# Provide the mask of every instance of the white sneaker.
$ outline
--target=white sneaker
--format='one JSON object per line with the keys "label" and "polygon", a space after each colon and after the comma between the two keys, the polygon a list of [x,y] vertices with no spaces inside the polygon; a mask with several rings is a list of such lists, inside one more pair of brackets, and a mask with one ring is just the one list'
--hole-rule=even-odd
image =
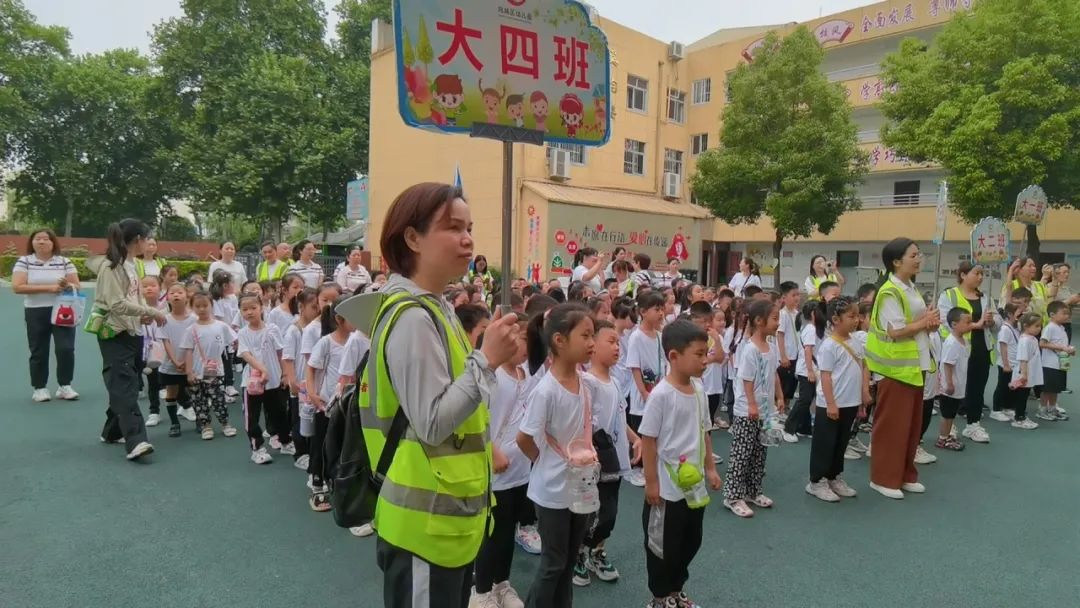
{"label": "white sneaker", "polygon": [[825,502],[839,502],[840,498],[830,487],[827,481],[823,479],[817,482],[811,482],[806,485],[805,490],[807,493]]}
{"label": "white sneaker", "polygon": [[154,450],[153,446],[149,443],[144,441],[136,445],[131,451],[127,453],[126,458],[129,460],[135,460],[145,455],[153,452]]}
{"label": "white sneaker", "polygon": [[203,440],[212,440],[215,434],[213,429],[208,423],[201,431],[200,435]]}
{"label": "white sneaker", "polygon": [[1003,411],[1009,419],[1011,422],[1011,420],[1015,420],[1015,410],[1009,409],[1004,409]]}
{"label": "white sneaker", "polygon": [[867,445],[863,444],[857,436],[853,435],[849,441],[849,447],[854,450],[861,453],[864,453],[868,450]]}
{"label": "white sneaker", "polygon": [[233,386],[227,386],[225,389],[225,393],[227,397],[235,398],[235,397],[239,396],[239,391]]}
{"label": "white sneaker", "polygon": [[160,415],[156,413],[152,413],[148,415],[144,426],[151,427],[156,426],[160,424],[161,420]]}
{"label": "white sneaker", "polygon": [[642,469],[632,469],[627,476],[627,480],[636,487],[643,487],[646,485],[645,481],[645,477]]}
{"label": "white sneaker", "polygon": [[884,496],[893,499],[903,499],[904,495],[902,491],[898,489],[888,488],[878,485],[870,481],[870,487]]}
{"label": "white sneaker", "polygon": [[517,592],[510,585],[508,581],[503,581],[494,586],[492,592],[495,596],[501,608],[524,608],[524,603],[520,598]]}
{"label": "white sneaker", "polygon": [[542,544],[536,526],[531,525],[529,526],[519,526],[515,535],[515,541],[520,547],[528,553],[535,555],[540,555],[542,548]]}
{"label": "white sneaker", "polygon": [[283,455],[288,455],[290,456],[295,455],[296,451],[294,443],[290,443],[285,445],[281,445],[279,448],[279,453]]}
{"label": "white sneaker", "polygon": [[838,496],[848,498],[857,496],[857,491],[849,486],[840,476],[835,479],[827,482],[831,490]]}
{"label": "white sneaker", "polygon": [[79,398],[79,394],[69,385],[62,385],[57,390],[55,394],[56,398],[63,400],[76,400]]}
{"label": "white sneaker", "polygon": [[185,408],[182,407],[177,410],[179,415],[187,420],[192,422],[196,421],[197,417],[195,412],[193,408],[189,407]]}
{"label": "white sneaker", "polygon": [[280,450],[283,446],[277,436],[270,436],[269,439],[269,444],[272,449],[276,449]]}
{"label": "white sneaker", "polygon": [[1032,430],[1038,428],[1039,425],[1029,419],[1023,419],[1025,420],[1015,421],[1015,420],[1010,424],[1014,428],[1025,430]]}
{"label": "white sneaker", "polygon": [[272,457],[264,447],[256,450],[251,453],[251,461],[256,464],[268,464],[272,462]]}
{"label": "white sneaker", "polygon": [[862,454],[861,454],[849,445],[845,450],[844,459],[849,460],[858,460],[862,458]]}
{"label": "white sneaker", "polygon": [[223,428],[223,435],[226,437],[233,437],[237,435],[237,429],[230,424],[226,424]]}
{"label": "white sneaker", "polygon": [[712,456],[713,463],[716,464],[720,464],[723,462],[723,458],[719,455],[714,453]]}
{"label": "white sneaker", "polygon": [[923,493],[927,490],[924,485],[918,482],[903,483],[900,490],[913,493]]}
{"label": "white sneaker", "polygon": [[500,605],[493,591],[491,592],[481,594],[474,591],[469,602],[469,608],[500,608]]}
{"label": "white sneaker", "polygon": [[872,457],[871,456],[871,450],[872,446],[869,442],[866,446],[865,456],[868,458]]}
{"label": "white sneaker", "polygon": [[350,527],[349,530],[352,535],[358,537],[366,537],[371,536],[374,532],[373,526],[369,523],[360,526]]}
{"label": "white sneaker", "polygon": [[32,400],[37,403],[46,402],[50,401],[51,399],[48,389],[43,388],[41,389],[35,389],[32,395]]}
{"label": "white sneaker", "polygon": [[305,454],[297,458],[294,462],[294,467],[303,470],[307,471],[309,464],[309,455]]}
{"label": "white sneaker", "polygon": [[1045,421],[1056,421],[1057,418],[1054,412],[1053,412],[1047,408],[1039,407],[1035,417]]}
{"label": "white sneaker", "polygon": [[1012,419],[1003,411],[994,411],[990,413],[989,417],[993,420],[1001,422],[1007,422]]}
{"label": "white sneaker", "polygon": [[799,439],[799,436],[795,434],[790,434],[784,431],[783,436],[783,441],[787,443],[798,443]]}
{"label": "white sneaker", "polygon": [[963,431],[962,435],[974,442],[981,443],[989,443],[990,437],[987,431],[978,423],[966,425]]}
{"label": "white sneaker", "polygon": [[935,463],[938,459],[936,455],[932,454],[927,451],[920,445],[916,449],[916,454],[914,458],[914,463],[918,465],[923,465]]}

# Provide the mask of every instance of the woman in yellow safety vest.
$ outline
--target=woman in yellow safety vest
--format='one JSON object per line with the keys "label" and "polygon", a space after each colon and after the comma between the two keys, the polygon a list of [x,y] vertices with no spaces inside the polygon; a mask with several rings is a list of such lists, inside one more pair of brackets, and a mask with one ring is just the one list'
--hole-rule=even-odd
{"label": "woman in yellow safety vest", "polygon": [[920,493],[926,490],[919,482],[914,462],[922,424],[924,374],[935,369],[936,363],[931,359],[929,333],[938,329],[940,318],[937,308],[928,308],[913,281],[920,269],[923,257],[917,245],[910,239],[901,237],[890,241],[883,249],[882,258],[886,276],[877,293],[871,315],[866,348],[866,364],[877,380],[877,402],[872,437],[871,488],[890,498],[899,499],[907,492]]}
{"label": "woman in yellow safety vest", "polygon": [[[1046,307],[1050,300],[1049,291],[1045,283],[1037,279],[1038,268],[1034,258],[1028,257],[1016,259],[1009,267],[1007,279],[1002,287],[1001,296],[1002,305],[1009,302],[1013,291],[1021,287],[1028,289],[1032,294],[1029,311],[1042,316],[1044,325],[1048,322]],[[1052,267],[1043,273],[1052,277]]]}
{"label": "woman in yellow safety vest", "polygon": [[144,240],[144,247],[143,254],[134,258],[134,263],[137,277],[141,279],[146,276],[160,276],[162,268],[168,264],[167,260],[158,256],[157,253],[158,246],[154,237],[150,237]]}
{"label": "woman in yellow safety vest", "polygon": [[291,264],[291,261],[279,260],[276,245],[271,241],[266,241],[261,246],[260,251],[264,259],[256,266],[256,280],[260,282],[269,281],[278,281],[283,277]]}
{"label": "woman in yellow safety vest", "polygon": [[[979,290],[984,278],[983,266],[964,261],[959,264],[957,273],[958,285],[943,291],[938,298],[937,305],[939,312],[946,317],[953,308],[961,308],[970,314],[973,322],[972,329],[966,336],[970,351],[966,381],[966,394],[963,407],[968,422],[962,436],[980,443],[989,443],[989,435],[981,425],[985,388],[992,364],[992,356],[997,342],[996,337],[997,322],[989,296]],[[948,328],[944,324],[938,329],[944,340],[948,335]]]}
{"label": "woman in yellow safety vest", "polygon": [[489,414],[481,393],[492,394],[496,385],[495,370],[516,353],[520,339],[514,313],[490,323],[480,349],[473,350],[450,304],[441,295],[445,287],[465,274],[473,254],[472,217],[460,189],[446,184],[422,183],[408,188],[393,201],[383,222],[380,247],[391,276],[379,293],[381,299],[371,333],[371,359],[361,379],[360,408],[371,462],[377,464],[396,413],[401,409],[409,427],[402,435],[381,489],[373,525],[378,535],[377,562],[384,575],[384,606],[420,608],[467,608],[473,565],[486,533],[492,499],[491,474],[507,467],[505,458],[494,459],[488,430]]}
{"label": "woman in yellow safety vest", "polygon": [[816,255],[812,257],[809,268],[809,275],[805,281],[804,286],[809,300],[815,300],[820,299],[820,288],[821,284],[827,281],[835,282],[842,287],[846,280],[832,262],[828,262],[824,255]]}

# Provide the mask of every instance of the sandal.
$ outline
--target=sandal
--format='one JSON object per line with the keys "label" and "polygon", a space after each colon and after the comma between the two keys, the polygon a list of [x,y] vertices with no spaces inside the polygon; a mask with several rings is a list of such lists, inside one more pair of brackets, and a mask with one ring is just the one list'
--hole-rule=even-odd
{"label": "sandal", "polygon": [[764,494],[760,494],[753,498],[749,499],[749,502],[761,508],[771,508],[775,502]]}
{"label": "sandal", "polygon": [[725,499],[723,502],[723,506],[739,517],[744,518],[749,518],[755,514],[746,504],[745,500],[731,500]]}
{"label": "sandal", "polygon": [[309,504],[312,510],[318,512],[326,512],[331,510],[328,494],[323,492],[314,492],[309,499]]}

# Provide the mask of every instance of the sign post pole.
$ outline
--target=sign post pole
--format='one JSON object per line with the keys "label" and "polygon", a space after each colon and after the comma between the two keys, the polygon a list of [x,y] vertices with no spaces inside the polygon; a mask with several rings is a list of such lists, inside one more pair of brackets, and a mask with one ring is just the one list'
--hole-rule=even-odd
{"label": "sign post pole", "polygon": [[947,206],[948,190],[947,181],[942,181],[939,189],[936,213],[936,221],[935,232],[933,241],[937,246],[933,294],[936,298],[939,293],[939,286],[941,271],[942,247],[946,232],[947,218]]}
{"label": "sign post pole", "polygon": [[511,302],[512,260],[512,236],[513,164],[513,142],[505,139],[502,144],[503,152],[502,199],[501,295],[500,304],[509,307]]}

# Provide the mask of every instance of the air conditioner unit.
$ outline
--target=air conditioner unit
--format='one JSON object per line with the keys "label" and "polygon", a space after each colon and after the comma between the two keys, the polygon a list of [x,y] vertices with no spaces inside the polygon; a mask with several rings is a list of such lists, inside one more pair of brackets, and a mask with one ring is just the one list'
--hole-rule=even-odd
{"label": "air conditioner unit", "polygon": [[385,49],[393,47],[395,43],[393,25],[380,19],[374,19],[371,24],[371,53],[375,54]]}
{"label": "air conditioner unit", "polygon": [[663,197],[669,199],[678,199],[681,195],[681,176],[676,173],[671,173],[669,172],[664,174],[664,178]]}
{"label": "air conditioner unit", "polygon": [[569,170],[570,164],[570,153],[566,150],[555,148],[549,149],[549,179],[562,181],[570,179],[570,174]]}
{"label": "air conditioner unit", "polygon": [[685,56],[685,50],[683,42],[673,41],[669,44],[668,55],[669,60],[676,61],[682,60]]}

